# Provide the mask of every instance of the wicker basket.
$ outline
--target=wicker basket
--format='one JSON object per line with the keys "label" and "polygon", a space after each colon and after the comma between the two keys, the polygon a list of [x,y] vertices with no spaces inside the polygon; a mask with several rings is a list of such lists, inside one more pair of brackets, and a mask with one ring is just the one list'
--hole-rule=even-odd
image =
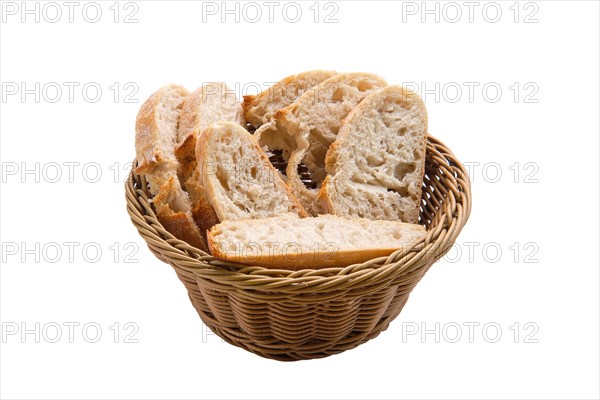
{"label": "wicker basket", "polygon": [[400,313],[411,291],[432,264],[443,256],[450,248],[469,217],[471,204],[470,183],[464,168],[447,147],[429,135],[420,222],[427,227],[428,234],[425,240],[408,249],[348,267],[296,271],[267,269],[236,264],[219,260],[175,238],[161,226],[148,200],[147,186],[144,179],[132,172],[126,184],[127,207],[132,221],[154,254],[161,260],[170,264],[187,289],[191,301],[204,323],[215,333],[230,343],[267,358],[288,361],[326,357],[355,347],[375,337],[389,326],[390,322]]}

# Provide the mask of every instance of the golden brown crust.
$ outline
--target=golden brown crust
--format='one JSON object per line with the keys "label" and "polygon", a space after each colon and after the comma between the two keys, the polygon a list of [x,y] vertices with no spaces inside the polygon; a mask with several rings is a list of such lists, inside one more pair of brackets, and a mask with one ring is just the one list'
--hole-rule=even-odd
{"label": "golden brown crust", "polygon": [[175,154],[179,163],[179,168],[178,173],[181,182],[187,182],[190,177],[192,176],[193,172],[196,168],[197,164],[195,153],[196,141],[196,133],[194,132],[186,137],[182,143],[175,149]]}
{"label": "golden brown crust", "polygon": [[214,209],[205,197],[201,197],[198,201],[195,202],[192,209],[192,216],[200,231],[206,240],[207,231],[220,222],[218,217]]}
{"label": "golden brown crust", "polygon": [[318,193],[316,201],[320,204],[323,213],[328,214],[335,214],[334,210],[334,206],[329,197],[329,193],[328,189],[329,185],[334,183],[330,180],[330,176],[327,176],[324,180],[322,184],[321,188]]}
{"label": "golden brown crust", "polygon": [[203,95],[204,87],[200,87],[191,93],[185,100],[182,105],[180,116],[178,131],[178,142],[181,143],[196,131],[196,129],[199,124],[199,114],[197,110],[201,107],[203,100]]}
{"label": "golden brown crust", "polygon": [[208,248],[205,236],[201,234],[193,218],[190,210],[178,210],[177,195],[186,195],[182,192],[178,194],[178,182],[176,176],[171,176],[160,189],[158,194],[154,197],[152,201],[156,210],[157,216],[163,227],[177,238],[185,241],[189,244],[202,250],[207,252]]}
{"label": "golden brown crust", "polygon": [[205,188],[202,186],[199,175],[199,170],[195,169],[189,179],[185,182],[185,186],[191,198],[194,199],[191,212],[194,219],[200,230],[201,233],[205,238],[207,230],[220,222],[218,217],[214,209],[208,200]]}
{"label": "golden brown crust", "polygon": [[179,239],[186,242],[192,246],[207,252],[209,251],[204,238],[199,233],[196,227],[191,222],[191,217],[183,212],[174,212],[166,206],[158,209],[157,214],[158,219],[166,230]]}
{"label": "golden brown crust", "polygon": [[244,95],[243,98],[242,106],[244,114],[244,117],[248,122],[248,118],[251,118],[249,114],[249,110],[248,109],[254,105],[257,101],[257,96],[253,95]]}

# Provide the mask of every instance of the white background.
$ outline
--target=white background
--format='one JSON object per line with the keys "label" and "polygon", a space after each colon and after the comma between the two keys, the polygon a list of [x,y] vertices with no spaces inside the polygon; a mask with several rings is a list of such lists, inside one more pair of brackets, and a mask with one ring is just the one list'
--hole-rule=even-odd
{"label": "white background", "polygon": [[[96,24],[85,20],[80,2],[70,23],[67,5],[57,2],[63,17],[55,24],[56,9],[39,2],[39,23],[34,14],[22,16],[22,3],[3,2],[0,36],[2,189],[1,194],[1,318],[2,324],[0,394],[3,398],[491,398],[599,398],[598,152],[599,148],[599,5],[595,1],[476,4],[470,20],[468,4],[426,3],[439,14],[424,14],[422,2],[337,2],[327,8],[321,2],[316,23],[313,2],[299,2],[303,14],[296,24],[285,20],[281,2],[269,23],[268,8],[261,1],[262,20],[251,24],[255,11],[239,4],[240,18],[203,14],[202,3],[143,1],[128,5],[98,2],[103,13]],[[134,120],[141,102],[160,86],[174,81],[193,89],[208,81],[222,80],[241,91],[246,83],[268,84],[294,73],[315,68],[375,72],[391,83],[417,84],[428,108],[430,132],[449,145],[459,158],[473,166],[473,212],[453,251],[431,269],[412,294],[407,306],[386,332],[359,348],[322,360],[287,363],[266,360],[225,343],[204,328],[173,271],[151,254],[127,217],[123,184],[127,163],[134,158]],[[124,23],[123,19],[134,10],[137,23]],[[34,169],[39,161],[39,175],[22,173],[24,168]],[[21,82],[34,91],[21,98]],[[95,326],[102,328],[102,336],[93,344]],[[65,82],[75,82],[72,102]],[[102,96],[94,103],[94,86],[102,88]],[[70,341],[67,323],[78,323]],[[335,23],[324,23],[325,16],[335,11]],[[56,85],[62,87],[62,97],[54,103]],[[68,162],[74,163],[72,183],[69,178]],[[94,10],[88,6],[86,18],[94,19]],[[477,324],[470,339],[468,323]],[[35,97],[36,81],[40,84],[38,103]],[[68,242],[76,242],[70,259]],[[102,176],[93,184],[98,165]],[[63,335],[55,340],[57,324]],[[495,24],[497,7],[502,13]]]}

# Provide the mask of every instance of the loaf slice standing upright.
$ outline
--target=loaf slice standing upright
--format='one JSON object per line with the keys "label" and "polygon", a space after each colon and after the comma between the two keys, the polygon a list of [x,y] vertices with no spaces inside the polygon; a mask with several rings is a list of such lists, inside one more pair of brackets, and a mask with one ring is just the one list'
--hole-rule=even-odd
{"label": "loaf slice standing upright", "polygon": [[252,130],[258,129],[265,124],[269,123],[276,112],[281,109],[291,104],[299,98],[303,93],[325,80],[335,76],[338,72],[321,70],[312,70],[289,76],[276,83],[268,89],[256,95],[246,95],[243,102],[244,118]]}
{"label": "loaf slice standing upright", "polygon": [[206,197],[205,191],[198,176],[191,176],[197,174],[195,150],[197,141],[201,140],[201,134],[211,124],[221,121],[230,121],[240,125],[244,124],[241,104],[237,99],[234,92],[229,89],[225,83],[219,82],[206,83],[189,95],[183,102],[178,129],[178,140],[180,144],[176,150],[176,155],[180,163],[180,179],[188,193],[192,204],[191,209],[193,218],[200,229],[202,235],[206,236],[206,231],[219,222],[218,217]]}
{"label": "loaf slice standing upright", "polygon": [[237,124],[229,122],[223,122],[212,125],[203,132],[202,140],[198,141],[196,151],[200,183],[206,190],[208,200],[216,212],[220,221],[248,219],[273,216],[285,213],[292,213],[304,217],[306,212],[287,187],[251,134]]}
{"label": "loaf slice standing upright", "polygon": [[186,193],[182,189],[177,174],[179,164],[175,155],[174,149],[177,143],[177,127],[181,108],[184,100],[189,93],[186,89],[178,85],[171,84],[160,89],[149,97],[141,107],[136,120],[136,165],[135,172],[145,177],[149,185],[149,192],[155,196],[152,200],[159,220],[166,230],[178,238],[187,242],[191,245],[208,252],[205,236],[201,234],[192,216],[191,209],[191,203]]}
{"label": "loaf slice standing upright", "polygon": [[336,140],[329,148],[326,158],[326,169],[328,173],[319,193],[319,200],[326,212],[345,217],[362,217],[374,220],[398,220],[417,224],[419,217],[426,148],[427,114],[425,106],[417,94],[398,86],[390,86],[374,92],[365,98],[347,117],[341,127]]}
{"label": "loaf slice standing upright", "polygon": [[[306,209],[313,215],[321,213],[320,204],[315,201],[321,184],[326,175],[324,168],[326,152],[335,139],[343,119],[370,93],[388,85],[385,81],[377,75],[365,73],[347,73],[337,75],[324,81],[317,86],[305,93],[293,104],[277,112],[274,117],[277,130],[283,134],[287,134],[291,138],[288,163],[286,171],[288,185]],[[303,181],[309,177],[316,187],[306,187]],[[306,172],[299,171],[301,164],[306,168]]]}
{"label": "loaf slice standing upright", "polygon": [[194,171],[196,163],[195,153],[196,141],[204,129],[216,122],[229,121],[244,125],[242,106],[233,92],[229,89],[225,83],[219,82],[212,82],[204,84],[186,97],[182,105],[177,135],[178,145],[175,153],[181,165],[181,180],[184,184]]}

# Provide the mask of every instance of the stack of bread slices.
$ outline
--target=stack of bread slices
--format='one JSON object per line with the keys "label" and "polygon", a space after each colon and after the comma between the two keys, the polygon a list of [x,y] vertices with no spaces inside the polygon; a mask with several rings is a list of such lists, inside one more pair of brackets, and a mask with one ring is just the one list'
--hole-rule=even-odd
{"label": "stack of bread slices", "polygon": [[191,93],[181,86],[170,84],[158,90],[141,106],[136,123],[136,173],[145,177],[158,219],[166,230],[193,246],[230,262],[276,268],[294,269],[338,267],[366,261],[414,245],[426,237],[425,227],[418,225],[424,169],[427,126],[427,110],[418,95],[399,86],[389,85],[379,76],[368,73],[345,73],[317,70],[287,77],[256,96],[245,96],[241,103],[224,83],[208,83]]}

